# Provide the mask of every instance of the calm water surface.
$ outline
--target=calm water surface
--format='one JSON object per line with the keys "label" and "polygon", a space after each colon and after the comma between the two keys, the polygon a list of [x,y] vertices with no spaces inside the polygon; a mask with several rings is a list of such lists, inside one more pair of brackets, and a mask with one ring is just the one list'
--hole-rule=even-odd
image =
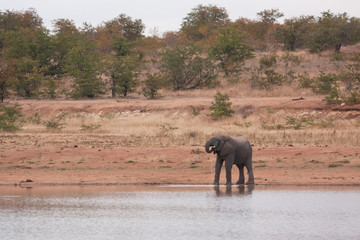
{"label": "calm water surface", "polygon": [[223,186],[218,188],[199,186],[125,186],[123,187],[36,187],[32,188],[0,187],[0,239],[127,239],[239,239],[360,239],[360,190],[352,188],[325,188],[321,189],[301,188],[273,188],[258,186],[254,188],[234,186],[230,189]]}

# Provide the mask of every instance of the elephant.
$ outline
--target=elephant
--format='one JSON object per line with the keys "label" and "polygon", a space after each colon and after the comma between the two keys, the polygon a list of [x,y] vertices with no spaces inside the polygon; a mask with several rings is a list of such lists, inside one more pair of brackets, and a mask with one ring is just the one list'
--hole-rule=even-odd
{"label": "elephant", "polygon": [[232,137],[220,135],[221,136],[215,136],[206,142],[205,147],[205,151],[208,153],[212,153],[217,154],[217,157],[215,167],[215,172],[214,185],[219,185],[220,172],[224,161],[225,161],[226,171],[226,185],[231,185],[231,175],[232,165],[234,164],[238,167],[239,171],[239,179],[237,184],[244,184],[245,180],[244,173],[244,166],[246,167],[248,172],[249,177],[246,184],[249,185],[255,184],[252,166],[252,147],[246,137],[239,135]]}

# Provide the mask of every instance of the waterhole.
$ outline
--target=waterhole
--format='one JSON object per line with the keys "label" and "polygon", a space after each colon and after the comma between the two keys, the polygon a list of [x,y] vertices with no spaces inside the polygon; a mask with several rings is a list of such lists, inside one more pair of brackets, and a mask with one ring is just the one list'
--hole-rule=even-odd
{"label": "waterhole", "polygon": [[98,186],[76,187],[36,187],[30,188],[8,187],[0,187],[0,239],[38,239],[184,239],[347,239],[360,239],[360,191],[353,187],[322,187],[318,188],[300,187],[233,186],[229,187],[167,185],[169,186],[129,186],[107,187]]}

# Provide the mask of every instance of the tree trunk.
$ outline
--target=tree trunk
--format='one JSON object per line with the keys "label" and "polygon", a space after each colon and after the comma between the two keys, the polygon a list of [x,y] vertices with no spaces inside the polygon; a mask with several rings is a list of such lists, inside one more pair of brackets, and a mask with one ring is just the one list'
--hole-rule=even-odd
{"label": "tree trunk", "polygon": [[340,53],[340,49],[342,45],[341,43],[336,43],[335,45],[335,49],[334,49],[336,54]]}

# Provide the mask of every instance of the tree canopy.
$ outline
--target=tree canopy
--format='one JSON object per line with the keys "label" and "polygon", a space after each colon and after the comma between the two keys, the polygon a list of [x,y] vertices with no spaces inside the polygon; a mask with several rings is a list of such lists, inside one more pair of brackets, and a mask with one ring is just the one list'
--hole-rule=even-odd
{"label": "tree canopy", "polygon": [[[110,93],[114,96],[120,95],[125,96],[143,86],[157,90],[159,86],[171,86],[173,90],[198,88],[206,86],[215,86],[218,75],[226,77],[243,71],[242,67],[247,60],[253,57],[255,51],[278,50],[295,51],[300,49],[318,53],[329,49],[336,53],[341,53],[341,47],[360,42],[360,18],[350,16],[346,13],[333,13],[325,10],[318,16],[301,16],[277,21],[285,15],[278,9],[263,10],[257,14],[257,19],[240,18],[232,21],[225,8],[212,5],[197,5],[183,19],[179,31],[167,32],[162,35],[144,36],[145,25],[141,19],[134,19],[124,14],[120,14],[115,18],[96,26],[84,23],[82,27],[77,27],[71,19],[61,18],[53,20],[53,27],[50,31],[43,24],[42,19],[33,8],[23,11],[0,11],[0,101],[11,94],[28,98],[41,97],[56,97],[58,85],[62,87],[61,94],[77,98],[92,98]],[[258,79],[280,79],[273,68],[258,68]],[[161,79],[162,85],[156,82]]]}

